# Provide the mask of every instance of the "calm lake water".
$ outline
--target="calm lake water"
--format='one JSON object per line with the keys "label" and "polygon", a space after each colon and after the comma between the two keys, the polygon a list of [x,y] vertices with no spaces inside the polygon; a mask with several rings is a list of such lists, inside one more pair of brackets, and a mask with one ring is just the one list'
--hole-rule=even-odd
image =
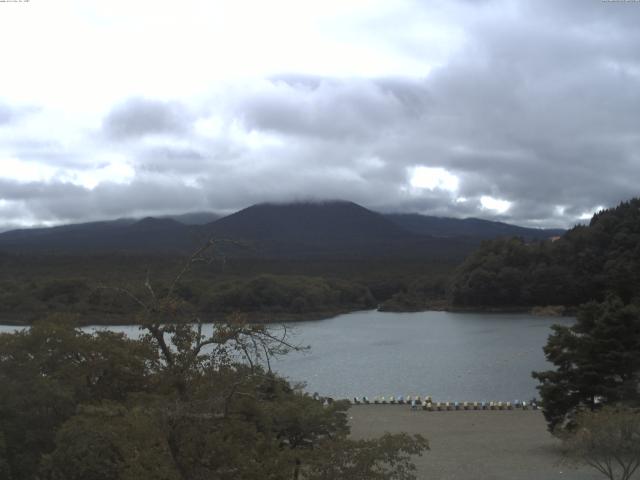
{"label": "calm lake water", "polygon": [[[293,342],[312,347],[309,352],[293,352],[272,362],[272,368],[293,381],[306,381],[308,391],[338,398],[349,398],[365,395],[372,398],[378,395],[430,395],[438,401],[465,401],[529,399],[538,395],[530,371],[550,368],[542,351],[553,323],[568,325],[575,321],[569,318],[543,317],[521,314],[481,314],[440,312],[390,313],[366,311],[342,315],[326,320],[288,324]],[[116,326],[109,329],[137,336],[139,331],[136,326]],[[0,326],[0,331],[14,331],[15,327]]]}

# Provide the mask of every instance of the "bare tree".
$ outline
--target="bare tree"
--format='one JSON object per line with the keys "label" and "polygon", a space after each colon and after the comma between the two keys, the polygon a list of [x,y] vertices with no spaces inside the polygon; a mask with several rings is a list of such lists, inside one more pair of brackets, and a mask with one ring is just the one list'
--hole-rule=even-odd
{"label": "bare tree", "polygon": [[610,480],[630,480],[640,466],[640,411],[628,408],[608,406],[598,411],[584,411],[576,417],[576,428],[571,432],[564,435],[563,444],[567,458],[575,462],[584,462],[597,470]]}
{"label": "bare tree", "polygon": [[270,359],[274,356],[281,355],[293,350],[302,350],[307,348],[290,342],[288,329],[284,324],[277,329],[261,324],[249,324],[241,314],[235,314],[228,317],[227,321],[212,324],[210,333],[205,334],[202,320],[196,310],[188,305],[177,293],[180,283],[191,271],[196,264],[211,264],[216,258],[216,249],[220,244],[229,242],[236,243],[230,240],[210,240],[190,255],[170,283],[163,288],[155,288],[149,271],[145,276],[143,293],[136,294],[130,289],[122,287],[107,287],[129,297],[140,307],[139,321],[141,330],[146,331],[143,339],[154,344],[160,353],[160,360],[164,368],[173,374],[175,386],[180,393],[184,395],[189,373],[204,367],[208,368],[215,367],[215,363],[228,364],[230,359],[239,357],[249,365],[252,371],[258,363],[263,364],[271,372]]}

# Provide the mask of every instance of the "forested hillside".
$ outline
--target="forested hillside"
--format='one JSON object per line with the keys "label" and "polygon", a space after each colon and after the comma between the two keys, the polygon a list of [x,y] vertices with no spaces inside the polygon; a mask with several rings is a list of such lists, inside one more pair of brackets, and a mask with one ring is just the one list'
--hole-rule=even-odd
{"label": "forested hillside", "polygon": [[521,239],[503,239],[483,242],[480,248],[466,259],[456,272],[450,288],[450,303],[459,306],[522,306],[545,305],[577,305],[592,300],[602,301],[608,293],[614,293],[626,303],[637,300],[640,293],[640,198],[635,198],[610,209],[601,211],[594,215],[588,226],[576,226],[555,242],[547,241],[527,243]]}
{"label": "forested hillside", "polygon": [[391,258],[444,260],[458,263],[484,239],[518,235],[528,239],[548,238],[564,232],[560,230],[534,229],[485,220],[430,217],[416,214],[402,214],[382,215],[349,201],[325,201],[254,205],[222,218],[214,214],[205,212],[155,218],[127,219],[8,231],[0,234],[0,252],[20,254],[95,255],[123,253],[141,255],[188,255],[210,238],[234,240],[225,245],[225,257],[240,257],[290,259],[329,258]]}
{"label": "forested hillside", "polygon": [[[386,307],[404,310],[424,309],[426,302],[443,301],[448,277],[455,267],[455,263],[410,259],[386,259],[366,260],[348,259],[296,260],[218,257],[194,266],[191,277],[181,280],[176,293],[200,312],[203,319],[219,318],[231,312],[245,312],[251,319],[276,321],[323,318],[349,311],[369,309],[393,299]],[[114,287],[126,288],[137,294],[144,293],[144,281],[147,274],[155,289],[162,291],[170,282],[184,260],[181,256],[159,255],[24,255],[0,254],[0,323],[28,324],[51,313],[74,313],[86,324],[132,323],[136,321],[130,313],[136,303]]]}
{"label": "forested hillside", "polygon": [[558,229],[530,228],[477,218],[454,218],[430,216],[418,214],[386,214],[385,217],[404,229],[417,234],[439,237],[467,237],[481,239],[491,239],[517,236],[529,240],[541,240],[564,234],[566,230]]}

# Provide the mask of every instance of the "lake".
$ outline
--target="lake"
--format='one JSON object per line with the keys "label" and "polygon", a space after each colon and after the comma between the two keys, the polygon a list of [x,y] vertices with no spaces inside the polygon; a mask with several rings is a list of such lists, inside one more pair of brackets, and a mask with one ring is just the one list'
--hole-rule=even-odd
{"label": "lake", "polygon": [[[542,350],[553,323],[569,325],[575,320],[570,318],[544,317],[521,314],[487,314],[439,312],[397,313],[362,311],[319,321],[298,322],[286,326],[291,330],[293,343],[311,346],[309,352],[293,352],[272,362],[272,368],[293,381],[306,381],[308,391],[339,398],[411,395],[430,395],[437,401],[468,401],[529,399],[537,395],[536,382],[531,377],[531,370],[549,369]],[[108,328],[135,336],[139,333],[136,326],[115,326]],[[0,331],[14,331],[16,327],[0,326]]]}

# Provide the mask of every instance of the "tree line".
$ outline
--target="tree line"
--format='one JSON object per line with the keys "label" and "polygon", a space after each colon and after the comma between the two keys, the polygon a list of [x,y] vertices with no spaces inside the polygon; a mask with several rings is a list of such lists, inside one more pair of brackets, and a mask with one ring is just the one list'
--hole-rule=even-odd
{"label": "tree line", "polygon": [[271,372],[269,359],[300,347],[290,343],[285,330],[276,331],[266,325],[248,324],[241,315],[231,315],[226,322],[214,324],[211,334],[204,334],[198,311],[178,293],[187,267],[159,290],[148,276],[139,292],[115,285],[111,288],[133,302],[142,336],[136,340],[108,331],[85,334],[71,316],[54,316],[17,333],[0,335],[0,478],[10,480],[157,480],[194,480],[208,478],[235,480],[281,479],[336,480],[345,479],[415,480],[415,467],[410,458],[429,448],[422,435],[388,434],[373,440],[350,440],[347,416],[348,402],[318,399]]}
{"label": "tree line", "polygon": [[[366,262],[355,260],[296,261],[278,260],[215,259],[213,263],[196,265],[188,278],[182,278],[176,293],[209,320],[216,320],[231,312],[248,313],[253,319],[270,320],[320,318],[344,312],[374,308],[383,304],[387,310],[418,310],[426,308],[435,299],[443,301],[448,277],[455,265],[445,264],[417,263],[384,259]],[[181,258],[168,256],[107,255],[101,256],[0,255],[0,323],[28,323],[52,313],[74,313],[86,324],[134,323],[131,311],[136,304],[106,286],[119,285],[139,294],[147,271],[159,292],[171,282],[171,272],[179,267]]]}
{"label": "tree line", "polygon": [[449,303],[459,307],[526,307],[555,305],[571,307],[576,313],[576,323],[570,326],[554,325],[543,352],[554,368],[544,371],[533,372],[544,406],[543,411],[550,431],[562,438],[569,454],[587,463],[612,480],[616,478],[629,479],[640,466],[640,311],[640,199],[634,198],[615,207],[595,213],[588,225],[576,226],[559,239],[526,243],[522,238],[487,240],[459,266],[452,277],[448,292]]}
{"label": "tree line", "polygon": [[504,239],[483,242],[479,249],[470,255],[455,272],[449,291],[451,304],[461,306],[512,306],[563,305],[576,306],[589,301],[603,301],[610,293],[618,296],[625,303],[638,302],[640,294],[640,199],[636,198],[594,215],[589,224],[576,226],[556,241],[547,241],[527,243],[518,238]]}
{"label": "tree line", "polygon": [[[545,356],[554,368],[532,373],[538,382],[549,430],[562,439],[567,456],[588,464],[611,480],[630,480],[640,466],[640,293],[640,199],[633,199],[614,208],[596,213],[588,226],[576,227],[556,242],[525,245],[515,240],[485,246],[459,270],[456,284],[458,300],[464,302],[477,300],[476,275],[489,278],[497,292],[486,292],[490,301],[497,302],[578,305],[576,321],[572,326],[555,325],[544,348]],[[497,268],[501,263],[506,266],[503,270]]]}

